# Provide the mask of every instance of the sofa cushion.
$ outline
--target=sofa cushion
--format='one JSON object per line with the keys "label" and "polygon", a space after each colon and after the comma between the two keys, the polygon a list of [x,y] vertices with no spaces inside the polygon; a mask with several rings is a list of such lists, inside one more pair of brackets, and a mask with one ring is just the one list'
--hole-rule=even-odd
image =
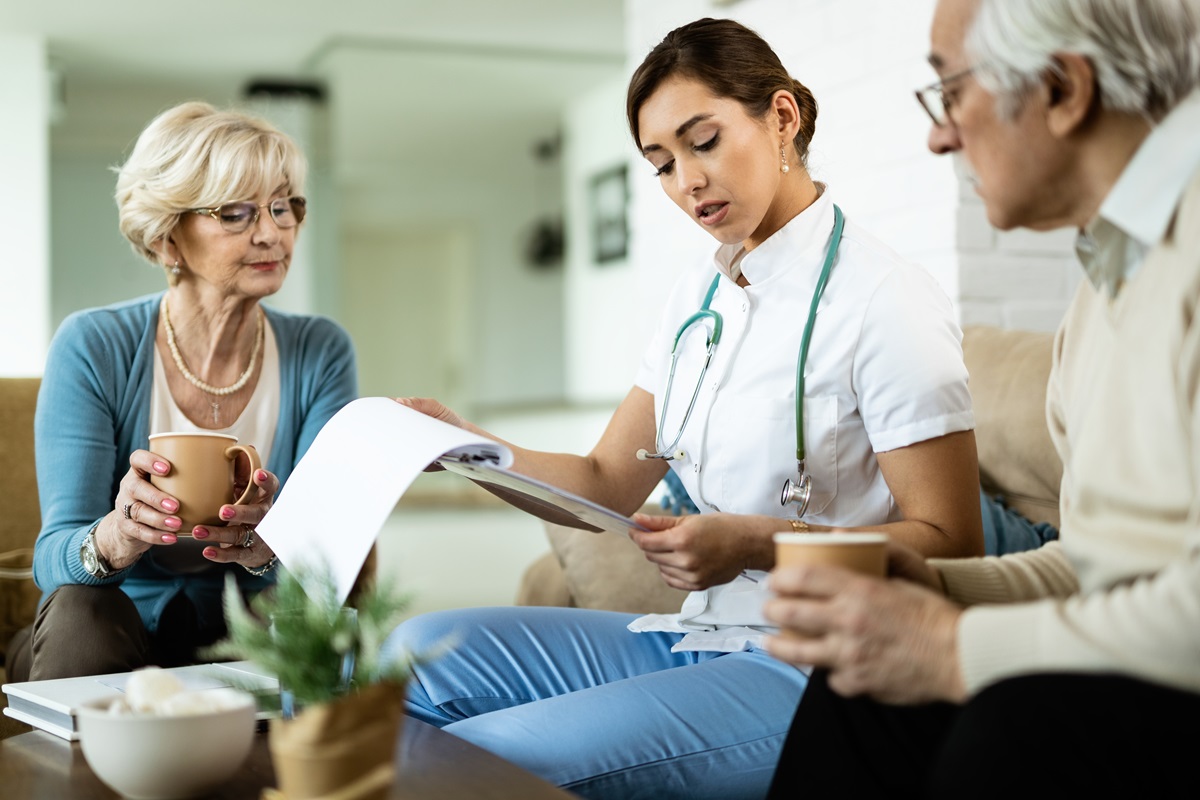
{"label": "sofa cushion", "polygon": [[[552,550],[561,566],[572,604],[577,607],[636,613],[677,613],[687,593],[667,586],[659,576],[657,568],[645,559],[644,553],[630,540],[612,533],[595,533],[554,525],[546,525]],[[661,513],[661,509],[654,508],[650,513]]]}
{"label": "sofa cushion", "polygon": [[519,606],[536,606],[569,607],[574,605],[565,581],[565,576],[561,565],[553,552],[547,551],[527,567],[522,576],[514,603]]}
{"label": "sofa cushion", "polygon": [[33,422],[40,379],[2,378],[0,382],[0,498],[4,513],[0,515],[0,553],[31,546],[40,528],[40,512],[34,464]]}
{"label": "sofa cushion", "polygon": [[1050,438],[1045,415],[1046,390],[1052,359],[1053,334],[1010,330],[981,326],[971,326],[964,329],[963,347],[976,423],[976,436],[981,482],[986,491],[1003,496],[1010,506],[1032,520],[1059,525],[1058,498],[1063,468]]}

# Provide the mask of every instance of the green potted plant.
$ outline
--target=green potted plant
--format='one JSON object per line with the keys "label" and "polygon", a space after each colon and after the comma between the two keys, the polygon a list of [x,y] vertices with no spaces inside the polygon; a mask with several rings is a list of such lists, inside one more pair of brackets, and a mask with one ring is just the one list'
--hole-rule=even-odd
{"label": "green potted plant", "polygon": [[404,690],[414,662],[408,655],[385,661],[379,656],[383,640],[401,619],[408,601],[385,583],[371,583],[355,597],[353,609],[337,603],[335,584],[327,573],[282,571],[275,588],[258,594],[247,607],[232,579],[226,584],[224,600],[228,637],[210,650],[212,656],[247,659],[273,672],[279,680],[281,701],[285,714],[271,722],[269,744],[281,793],[290,800],[323,796],[334,792],[354,798],[385,796],[394,775],[393,756],[403,717]]}

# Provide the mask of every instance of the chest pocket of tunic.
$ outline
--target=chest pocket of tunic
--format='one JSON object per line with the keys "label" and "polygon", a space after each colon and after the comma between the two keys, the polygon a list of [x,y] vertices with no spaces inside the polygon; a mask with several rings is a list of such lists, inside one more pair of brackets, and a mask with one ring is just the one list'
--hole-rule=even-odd
{"label": "chest pocket of tunic", "polygon": [[[713,447],[708,461],[714,471],[719,470],[720,497],[704,497],[724,510],[780,516],[791,513],[780,506],[779,498],[784,480],[795,476],[795,408],[793,400],[742,396],[732,401],[731,407],[720,411],[736,416],[736,423],[709,427],[709,437]],[[808,510],[810,515],[826,507],[836,492],[836,432],[837,404],[835,396],[808,399],[805,405],[806,425],[809,472],[814,475],[814,493]],[[724,415],[714,413],[716,419]]]}
{"label": "chest pocket of tunic", "polygon": [[814,397],[807,397],[804,404],[806,461],[806,468],[812,478],[812,494],[805,517],[812,517],[823,513],[837,494],[838,458],[837,437],[838,407],[836,394]]}

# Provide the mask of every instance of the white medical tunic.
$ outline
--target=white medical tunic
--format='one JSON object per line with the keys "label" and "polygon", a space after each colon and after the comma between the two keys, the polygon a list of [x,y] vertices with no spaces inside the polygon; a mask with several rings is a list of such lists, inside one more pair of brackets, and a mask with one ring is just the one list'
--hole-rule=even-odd
{"label": "white medical tunic", "polygon": [[[812,495],[804,521],[835,526],[872,526],[902,519],[874,455],[974,427],[959,327],[945,292],[925,270],[906,262],[847,218],[833,269],[818,310],[805,369],[804,428]],[[834,221],[833,202],[828,192],[749,254],[739,244],[719,247],[714,264],[701,264],[677,281],[659,327],[643,359],[635,384],[654,395],[656,421],[661,417],[674,337],[683,321],[699,309],[716,272],[721,276],[710,308],[723,316],[723,332],[678,447],[686,456],[670,464],[701,511],[792,516],[778,501],[785,479],[796,477],[795,392],[797,357],[814,290],[831,237]],[[747,571],[730,583],[690,594],[678,615],[648,615],[632,622],[631,631],[671,631],[688,633],[673,649],[734,651],[760,646],[764,633],[774,631],[761,614],[768,595],[763,571]],[[704,364],[705,326],[695,324],[678,343],[679,358],[659,447],[671,444]],[[739,270],[751,285],[737,286]]]}

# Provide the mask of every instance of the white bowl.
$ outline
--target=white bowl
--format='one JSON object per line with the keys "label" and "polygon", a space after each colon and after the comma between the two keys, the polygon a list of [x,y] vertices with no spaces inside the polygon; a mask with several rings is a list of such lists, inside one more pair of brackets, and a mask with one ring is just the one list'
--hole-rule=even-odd
{"label": "white bowl", "polygon": [[107,709],[116,697],[85,704],[79,709],[78,722],[81,748],[88,764],[100,779],[114,791],[137,800],[178,800],[205,794],[229,779],[237,772],[250,752],[255,730],[255,705],[252,697],[244,694],[245,704],[212,712],[180,716],[161,716],[145,714],[111,715]]}

